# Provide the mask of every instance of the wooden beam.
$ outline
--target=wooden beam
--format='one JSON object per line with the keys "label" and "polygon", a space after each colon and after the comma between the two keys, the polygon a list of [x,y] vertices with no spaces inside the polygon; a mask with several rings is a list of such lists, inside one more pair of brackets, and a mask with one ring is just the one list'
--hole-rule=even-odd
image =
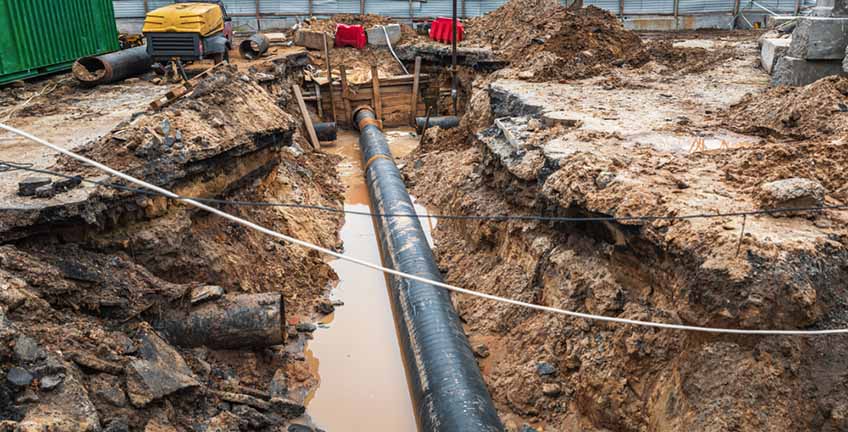
{"label": "wooden beam", "polygon": [[330,56],[330,53],[327,35],[325,32],[323,35],[323,45],[327,68],[327,74],[330,91],[330,100],[332,108],[332,121],[336,121],[336,111],[334,98],[332,89],[333,79],[332,68]]}
{"label": "wooden beam", "polygon": [[323,101],[321,97],[320,85],[316,83],[314,83],[314,85],[316,96],[318,116],[323,120],[324,115],[323,112]]}
{"label": "wooden beam", "polygon": [[352,113],[350,101],[350,92],[346,72],[346,68],[343,64],[340,67],[340,73],[342,89],[342,97],[345,109],[346,121],[353,123]]}
{"label": "wooden beam", "polygon": [[414,73],[412,93],[411,97],[410,116],[410,125],[415,126],[417,111],[418,97],[420,81],[421,57],[416,55],[414,66]]}
{"label": "wooden beam", "polygon": [[372,89],[373,103],[376,114],[378,121],[382,121],[383,115],[383,110],[381,97],[380,90],[380,85],[379,72],[377,66],[372,65],[371,69],[372,79]]}
{"label": "wooden beam", "polygon": [[301,111],[308,134],[313,146],[316,150],[321,148],[319,141],[312,122],[310,114],[307,109],[303,99],[301,89],[299,85],[296,84],[292,86],[298,104]]}

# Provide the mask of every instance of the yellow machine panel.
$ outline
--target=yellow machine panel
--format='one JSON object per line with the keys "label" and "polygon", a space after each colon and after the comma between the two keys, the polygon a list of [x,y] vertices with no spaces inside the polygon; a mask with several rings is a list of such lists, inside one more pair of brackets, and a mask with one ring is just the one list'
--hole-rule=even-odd
{"label": "yellow machine panel", "polygon": [[221,8],[217,4],[203,3],[179,3],[157,9],[148,13],[143,26],[143,33],[165,32],[176,33],[196,33],[204,37],[224,30],[224,19]]}

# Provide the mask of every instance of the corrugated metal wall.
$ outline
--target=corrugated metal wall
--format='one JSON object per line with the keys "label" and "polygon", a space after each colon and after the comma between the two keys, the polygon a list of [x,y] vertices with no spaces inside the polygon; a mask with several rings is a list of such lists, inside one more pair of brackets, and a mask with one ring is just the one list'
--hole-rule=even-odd
{"label": "corrugated metal wall", "polygon": [[[415,1],[411,3],[407,0],[365,0],[365,12],[400,17],[420,17],[450,16],[452,7],[451,0],[437,0]],[[229,13],[244,16],[255,16],[258,2],[260,15],[265,16],[297,15],[308,16],[310,0],[228,0],[224,0]],[[624,5],[623,15],[674,15],[675,0],[584,0],[584,5],[593,5],[610,11],[615,14],[622,14],[620,7]],[[736,0],[678,0],[678,14],[731,13],[735,8]],[[142,18],[145,14],[145,2],[149,11],[172,2],[168,0],[113,0],[117,18]],[[360,0],[311,0],[313,14],[319,16],[345,13],[360,14]],[[464,9],[466,16],[477,16],[490,12],[506,2],[506,0],[464,0]],[[794,13],[797,0],[757,0],[758,3],[775,12],[786,13]],[[748,0],[740,0],[740,7],[746,11],[757,12],[757,8]],[[815,0],[800,0],[803,6],[815,6]],[[461,8],[463,0],[458,0]]]}

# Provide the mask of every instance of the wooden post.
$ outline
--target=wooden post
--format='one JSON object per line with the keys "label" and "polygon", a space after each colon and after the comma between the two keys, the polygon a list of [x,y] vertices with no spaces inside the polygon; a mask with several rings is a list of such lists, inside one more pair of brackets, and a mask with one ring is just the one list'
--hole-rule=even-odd
{"label": "wooden post", "polygon": [[314,149],[320,149],[321,147],[309,113],[304,102],[301,90],[299,85],[296,84],[292,86],[298,104],[302,114],[309,137]]}
{"label": "wooden post", "polygon": [[417,114],[417,110],[419,89],[420,73],[421,63],[421,56],[416,56],[414,65],[414,69],[413,86],[411,98],[410,123],[415,127],[415,119]]}
{"label": "wooden post", "polygon": [[351,105],[349,97],[349,89],[346,72],[346,68],[344,65],[340,65],[340,73],[342,89],[342,94],[343,102],[345,110],[346,120],[353,124],[354,122],[352,115]]}
{"label": "wooden post", "polygon": [[316,97],[318,115],[322,122],[323,120],[323,105],[321,96],[320,85],[316,82],[314,85]]}
{"label": "wooden post", "polygon": [[679,18],[679,0],[674,0],[673,3],[673,11],[675,23],[675,29],[678,30],[680,29]]}
{"label": "wooden post", "polygon": [[619,15],[622,20],[624,16],[625,0],[619,0]]}
{"label": "wooden post", "polygon": [[372,65],[371,69],[372,77],[372,100],[378,121],[382,122],[383,117],[382,100],[381,101],[380,87],[379,74],[378,67]]}
{"label": "wooden post", "polygon": [[149,5],[148,0],[144,0],[143,3],[143,4],[145,15],[149,12]]}
{"label": "wooden post", "polygon": [[255,0],[255,17],[257,21],[257,30],[261,31],[261,17],[260,0]]}
{"label": "wooden post", "polygon": [[365,0],[360,0],[360,15],[362,18],[365,14],[365,9],[366,11],[365,4]]}
{"label": "wooden post", "polygon": [[336,116],[336,108],[334,99],[333,80],[332,66],[331,64],[330,53],[327,35],[326,33],[323,33],[323,45],[327,68],[327,74],[329,82],[329,96],[331,105],[332,115],[332,121],[337,121]]}
{"label": "wooden post", "polygon": [[309,0],[308,3],[308,7],[309,17],[312,18],[313,18],[313,13],[314,7],[313,0]]}

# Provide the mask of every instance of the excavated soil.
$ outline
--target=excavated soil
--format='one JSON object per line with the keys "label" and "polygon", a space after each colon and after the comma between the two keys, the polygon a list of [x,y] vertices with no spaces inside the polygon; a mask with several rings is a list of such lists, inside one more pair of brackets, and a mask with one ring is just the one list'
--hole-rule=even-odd
{"label": "excavated soil", "polygon": [[[321,256],[165,198],[82,183],[48,197],[19,197],[4,189],[4,211],[0,220],[0,364],[5,378],[0,386],[0,430],[118,431],[123,430],[281,430],[304,413],[304,397],[316,383],[302,350],[336,275]],[[290,113],[298,109],[287,90],[296,74],[246,74],[225,66],[200,82],[193,92],[161,111],[138,112],[98,139],[76,149],[86,156],[184,195],[235,201],[278,202],[340,207],[343,189],[336,176],[337,157],[311,151],[298,129],[298,122]],[[160,317],[189,311],[192,293],[220,289],[229,294],[281,293],[286,305],[285,344],[271,347],[243,347],[237,350],[181,347],[158,329]],[[339,215],[294,208],[216,204],[221,209],[274,230],[329,248],[338,248]],[[63,173],[117,182],[64,156],[50,168]],[[113,89],[106,87],[89,91],[108,96]],[[73,113],[73,101],[62,106]],[[52,133],[61,135],[61,122]]]}
{"label": "excavated soil", "polygon": [[848,78],[840,77],[828,77],[804,87],[790,87],[780,86],[761,94],[752,94],[728,109],[723,115],[723,122],[726,127],[740,132],[766,137],[799,139],[848,139]]}
{"label": "excavated soil", "polygon": [[[458,131],[430,131],[403,171],[413,193],[435,212],[472,215],[625,216],[710,214],[804,204],[846,204],[845,142],[814,139],[797,142],[774,137],[770,143],[743,136],[737,144],[719,143],[715,121],[755,100],[786,115],[786,100],[778,102],[769,95],[810,91],[768,90],[755,69],[755,35],[734,39],[714,32],[681,44],[652,40],[646,44],[664,46],[666,59],[577,82],[545,85],[487,79],[478,86]],[[434,235],[439,263],[449,283],[483,292],[572,311],[639,320],[717,327],[757,329],[832,329],[848,325],[848,303],[844,302],[848,249],[845,211],[829,210],[676,220],[628,220],[616,222],[440,221]],[[757,337],[672,331],[605,323],[534,311],[458,294],[456,304],[498,410],[510,431],[845,430],[845,410],[847,337]],[[769,117],[739,110],[734,118],[767,125]],[[706,63],[683,74],[669,72],[663,62],[680,65]],[[823,105],[839,100],[833,82],[817,83],[832,95]],[[716,140],[699,150],[698,142]]]}

